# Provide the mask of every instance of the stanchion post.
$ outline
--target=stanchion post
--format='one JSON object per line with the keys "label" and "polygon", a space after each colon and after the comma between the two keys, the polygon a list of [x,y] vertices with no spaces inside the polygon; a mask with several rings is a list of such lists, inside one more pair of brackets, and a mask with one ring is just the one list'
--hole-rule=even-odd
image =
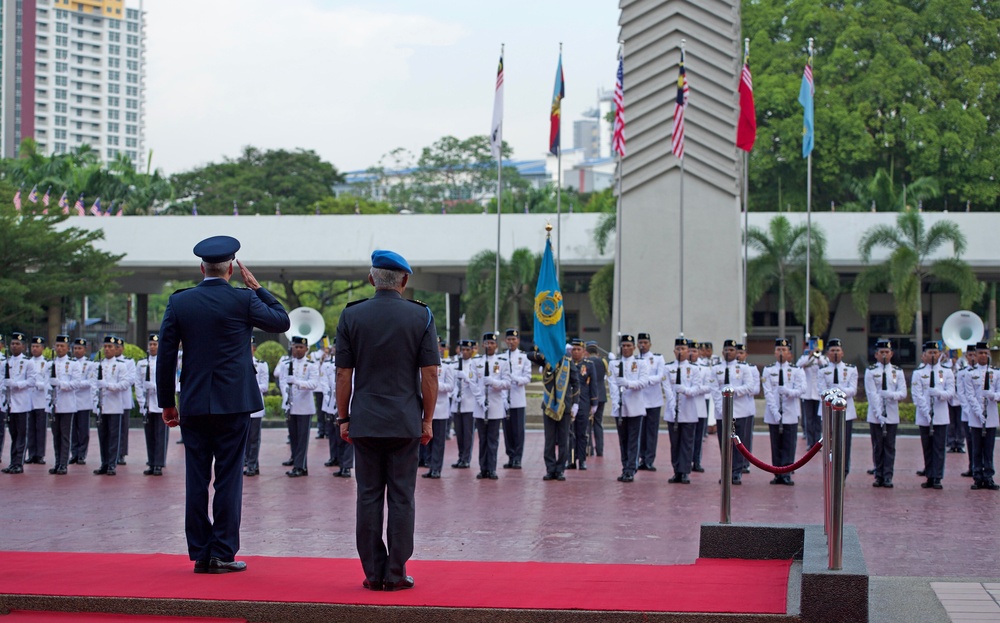
{"label": "stanchion post", "polygon": [[827,390],[821,397],[821,404],[822,408],[821,417],[822,431],[821,431],[823,447],[821,451],[821,458],[823,481],[824,515],[824,534],[829,537],[830,516],[831,508],[830,500],[831,496],[830,487],[830,440],[831,436],[830,427],[831,408],[830,406],[833,396],[831,392]]}
{"label": "stanchion post", "polygon": [[831,479],[831,519],[828,543],[829,547],[829,560],[828,569],[833,570],[841,570],[843,553],[843,526],[845,467],[845,447],[846,413],[847,401],[840,397],[836,397],[831,403],[832,468]]}
{"label": "stanchion post", "polygon": [[722,429],[721,433],[722,443],[721,492],[720,523],[725,524],[731,524],[731,503],[732,481],[733,449],[733,412],[735,391],[733,387],[726,385],[722,391]]}

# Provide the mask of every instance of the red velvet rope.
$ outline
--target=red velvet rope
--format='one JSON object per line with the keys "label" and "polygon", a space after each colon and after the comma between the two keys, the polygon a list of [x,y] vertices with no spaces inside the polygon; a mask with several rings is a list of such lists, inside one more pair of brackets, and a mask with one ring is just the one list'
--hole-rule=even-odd
{"label": "red velvet rope", "polygon": [[733,442],[741,454],[751,463],[762,470],[775,474],[785,474],[796,470],[805,465],[814,455],[818,453],[822,446],[822,440],[817,441],[798,461],[790,465],[777,467],[763,462],[752,455],[748,449],[742,443],[738,436],[733,436]]}

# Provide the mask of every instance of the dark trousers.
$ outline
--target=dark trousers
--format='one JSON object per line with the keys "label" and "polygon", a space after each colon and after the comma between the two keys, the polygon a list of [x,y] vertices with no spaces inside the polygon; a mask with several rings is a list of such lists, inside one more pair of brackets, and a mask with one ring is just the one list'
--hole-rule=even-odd
{"label": "dark trousers", "polygon": [[129,435],[131,408],[129,408],[123,413],[120,421],[119,444],[119,448],[118,459],[122,459],[128,455],[129,449],[128,445]]}
{"label": "dark trousers", "polygon": [[579,463],[585,463],[588,455],[588,446],[590,426],[590,420],[589,405],[581,406],[581,410],[577,415],[573,423],[575,443],[574,450],[574,459]]}
{"label": "dark trousers", "polygon": [[788,465],[794,463],[795,444],[797,429],[796,424],[769,424],[769,428],[771,445],[771,457],[772,465],[778,467]]}
{"label": "dark trousers", "polygon": [[668,430],[671,447],[671,463],[675,474],[685,475],[690,473],[693,465],[694,448],[697,441],[698,423],[690,422],[668,422]]}
{"label": "dark trousers", "polygon": [[119,446],[121,427],[122,413],[113,414],[105,413],[99,416],[97,428],[101,460],[101,467],[106,468],[115,469],[116,463],[119,457]]}
{"label": "dark trousers", "polygon": [[89,449],[90,433],[90,424],[91,410],[82,410],[75,412],[71,432],[71,458],[81,459],[85,460]]}
{"label": "dark trousers", "polygon": [[881,424],[869,423],[873,454],[873,463],[875,471],[875,477],[884,481],[891,481],[894,473],[894,463],[896,451],[896,444],[897,424],[886,424],[884,436]]}
{"label": "dark trousers", "polygon": [[949,449],[958,450],[965,448],[966,436],[965,429],[968,425],[961,420],[961,406],[949,406],[949,418],[950,422],[948,427],[946,439],[946,444]]}
{"label": "dark trousers", "polygon": [[146,415],[144,425],[144,432],[147,455],[147,465],[150,467],[164,467],[169,433],[169,427],[163,422],[162,413],[151,412]]}
{"label": "dark trousers", "polygon": [[259,470],[259,455],[261,444],[262,417],[259,418],[250,418],[246,448],[244,456],[244,467],[249,470]]}
{"label": "dark trousers", "polygon": [[603,415],[606,402],[602,401],[597,403],[597,408],[592,418],[591,428],[593,440],[593,448],[596,456],[603,456],[604,450],[604,438]]}
{"label": "dark trousers", "polygon": [[[973,474],[974,470],[972,452],[972,441],[973,427],[969,425],[968,421],[963,422],[965,432],[966,446],[968,450],[968,471]],[[975,429],[976,433],[979,433],[979,429]]]}
{"label": "dark trousers", "polygon": [[[405,438],[354,438],[357,488],[357,513],[356,534],[357,548],[366,579],[370,582],[398,582],[406,577],[406,563],[412,554],[415,517],[414,495],[417,469],[419,439]],[[387,539],[383,541],[383,525]],[[387,522],[384,515],[387,507]]]}
{"label": "dark trousers", "polygon": [[[853,436],[853,426],[854,420],[845,420],[845,437],[844,441],[845,447],[845,475],[850,474],[852,440]],[[793,462],[794,460],[794,451],[793,453]]]}
{"label": "dark trousers", "polygon": [[58,413],[54,415],[52,425],[53,444],[54,454],[54,463],[56,467],[66,467],[68,463],[70,451],[70,443],[71,429],[74,412],[67,413]]}
{"label": "dark trousers", "polygon": [[27,453],[30,458],[44,458],[46,453],[46,424],[47,414],[44,409],[34,409],[28,413],[27,420],[27,432],[26,437]]}
{"label": "dark trousers", "polygon": [[476,419],[475,425],[478,433],[479,449],[479,464],[481,472],[495,472],[497,468],[497,458],[499,446],[499,437],[502,420],[498,419],[487,420],[485,419]]}
{"label": "dark trousers", "polygon": [[645,416],[638,417],[619,417],[615,419],[619,440],[621,462],[623,475],[634,475],[638,465],[640,440],[642,431],[642,421]]}
{"label": "dark trousers", "polygon": [[339,426],[335,422],[338,416],[318,410],[317,415],[317,426],[318,434],[325,434],[328,440],[329,459],[332,461],[337,461],[337,440],[340,438],[339,433]]}
{"label": "dark trousers", "polygon": [[693,465],[700,466],[701,462],[703,441],[707,430],[707,417],[700,418],[696,424],[692,455]]}
{"label": "dark trousers", "polygon": [[472,412],[460,412],[455,414],[454,421],[454,425],[458,450],[458,461],[468,464],[471,464],[471,455],[473,443],[474,421]]}
{"label": "dark trousers", "polygon": [[23,466],[26,445],[28,412],[12,413],[8,415],[8,425],[11,437],[11,450],[9,467]]}
{"label": "dark trousers", "polygon": [[289,435],[293,467],[305,470],[307,469],[307,452],[309,444],[309,438],[312,414],[296,415],[289,415],[288,424]]}
{"label": "dark trousers", "polygon": [[322,392],[315,392],[313,393],[316,412],[318,414],[317,421],[317,436],[327,436],[330,430],[334,428],[333,424],[327,421],[323,409],[323,400],[324,396]]}
{"label": "dark trousers", "polygon": [[[418,449],[418,462],[420,466],[426,467],[430,459],[431,449],[431,444],[429,443],[425,445],[421,444]],[[331,459],[334,458],[332,444],[331,442]]]}
{"label": "dark trousers", "polygon": [[4,411],[0,411],[0,463],[2,463],[3,452],[7,433],[7,414],[6,410],[2,410]]}
{"label": "dark trousers", "polygon": [[947,425],[936,425],[932,426],[919,426],[920,435],[923,454],[925,477],[929,479],[939,479],[943,478],[946,445]]}
{"label": "dark trousers", "polygon": [[971,439],[970,452],[973,463],[973,477],[976,482],[992,480],[995,474],[994,467],[994,451],[996,432],[996,428],[985,428],[986,434],[982,434],[983,429],[969,426]]}
{"label": "dark trousers", "polygon": [[568,458],[569,418],[567,412],[560,421],[556,421],[549,417],[543,415],[544,439],[544,448],[543,455],[547,472],[553,474],[563,473]]}
{"label": "dark trousers", "polygon": [[[734,433],[738,436],[745,447],[749,450],[748,440],[752,438],[753,430],[753,417],[744,417],[742,418],[734,418],[733,423]],[[734,447],[732,457],[732,475],[736,477],[741,475],[743,467],[749,465],[749,461]],[[720,455],[723,450],[722,427],[721,421],[717,425],[717,436],[719,441]],[[725,440],[731,444],[732,440]]]}
{"label": "dark trousers", "polygon": [[662,412],[662,407],[647,407],[645,416],[641,418],[642,422],[642,429],[639,442],[639,461],[647,466],[653,466],[655,461],[657,446],[660,419]]}
{"label": "dark trousers", "polygon": [[331,458],[336,459],[337,463],[341,469],[350,469],[354,467],[355,461],[355,452],[353,444],[346,441],[341,437],[341,426],[332,422],[328,422],[328,433],[333,441],[333,454]]}
{"label": "dark trousers", "polygon": [[508,411],[508,417],[503,420],[503,428],[505,447],[505,451],[510,461],[520,463],[523,453],[525,430],[525,414],[526,410],[523,406],[519,408],[510,408]]}
{"label": "dark trousers", "polygon": [[[249,413],[219,415],[181,416],[180,424],[184,435],[186,474],[186,499],[185,528],[190,560],[206,561],[213,557],[232,562],[240,546],[239,530],[241,521],[243,482],[242,470],[250,421]],[[212,519],[208,515],[209,484],[213,476],[214,461],[214,497],[212,501]]]}
{"label": "dark trousers", "polygon": [[428,446],[430,449],[430,455],[428,461],[428,466],[431,471],[439,473],[443,467],[444,460],[445,444],[448,431],[449,419],[432,419],[432,438]]}
{"label": "dark trousers", "polygon": [[815,400],[800,400],[802,417],[801,420],[803,433],[808,447],[812,447],[822,436],[822,423],[818,409],[821,401]]}

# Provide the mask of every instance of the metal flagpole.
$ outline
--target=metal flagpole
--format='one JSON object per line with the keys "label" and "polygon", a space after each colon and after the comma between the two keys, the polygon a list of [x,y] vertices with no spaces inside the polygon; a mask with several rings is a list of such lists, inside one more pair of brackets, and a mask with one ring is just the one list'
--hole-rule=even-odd
{"label": "metal flagpole", "polygon": [[[680,257],[679,265],[680,283],[680,311],[679,315],[680,325],[680,334],[684,335],[684,170],[685,172],[683,152],[680,158],[680,171],[681,171],[679,192],[680,196],[679,242],[678,246]],[[681,58],[683,62],[684,57],[685,39],[681,40]]]}
{"label": "metal flagpole", "polygon": [[[811,199],[812,173],[812,151],[810,150],[807,160],[807,256],[806,261],[805,326],[805,337],[808,342],[810,336],[810,323],[811,315],[810,310],[811,270]],[[813,38],[809,38],[808,61],[811,67],[813,53]]]}
{"label": "metal flagpole", "polygon": [[[560,112],[558,120],[559,128],[558,127],[559,144],[557,147],[557,221],[556,235],[557,239],[556,270],[557,278],[561,275],[561,187],[562,179],[561,156],[562,152],[561,145],[561,122],[562,118],[561,109],[561,99],[560,101]],[[562,45],[561,41],[559,47],[559,57],[561,62]]]}
{"label": "metal flagpole", "polygon": [[738,332],[745,335],[747,320],[746,316],[748,304],[748,244],[749,222],[748,214],[749,210],[748,187],[748,168],[749,152],[743,152],[743,184],[744,206],[743,255],[743,315],[743,325]]}
{"label": "metal flagpole", "polygon": [[[502,124],[501,122],[497,139],[497,143],[500,147],[498,151],[497,162],[497,241],[495,259],[495,290],[494,313],[494,331],[498,331],[499,321],[500,261],[502,198]],[[501,49],[500,58],[503,59],[504,51],[504,44],[501,44]]]}
{"label": "metal flagpole", "polygon": [[618,173],[617,177],[618,195],[616,209],[616,239],[615,280],[617,308],[616,313],[616,335],[621,335],[621,313],[622,303],[621,284],[622,274],[621,270],[622,266],[622,233],[623,229],[622,192],[622,174],[623,160],[620,154],[618,156]]}

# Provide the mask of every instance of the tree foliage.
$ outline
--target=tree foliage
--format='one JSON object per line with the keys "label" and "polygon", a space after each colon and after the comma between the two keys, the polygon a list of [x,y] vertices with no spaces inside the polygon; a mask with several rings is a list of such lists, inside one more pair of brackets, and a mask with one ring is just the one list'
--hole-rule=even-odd
{"label": "tree foliage", "polygon": [[797,100],[809,37],[815,38],[815,148],[813,154],[813,202],[820,207],[860,199],[849,186],[852,180],[867,179],[872,171],[880,167],[892,172],[892,181],[898,186],[931,177],[941,183],[941,195],[926,202],[925,209],[952,209],[969,201],[975,210],[997,210],[1000,187],[994,177],[996,161],[1000,160],[1000,5],[982,0],[868,0],[864,2],[833,2],[818,0],[756,0],[742,3],[743,35],[750,38],[758,132],[757,146],[751,154],[750,201],[756,210],[805,209],[806,162],[801,156],[802,112]]}
{"label": "tree foliage", "polygon": [[[520,310],[533,304],[541,256],[526,248],[519,248],[514,251],[510,260],[500,257],[499,322],[494,322],[494,328],[500,328],[504,326],[516,326]],[[492,251],[482,251],[472,258],[467,269],[466,279],[467,285],[463,300],[467,325],[477,333],[483,328],[487,319],[493,319],[494,304],[496,297],[496,254]]]}

